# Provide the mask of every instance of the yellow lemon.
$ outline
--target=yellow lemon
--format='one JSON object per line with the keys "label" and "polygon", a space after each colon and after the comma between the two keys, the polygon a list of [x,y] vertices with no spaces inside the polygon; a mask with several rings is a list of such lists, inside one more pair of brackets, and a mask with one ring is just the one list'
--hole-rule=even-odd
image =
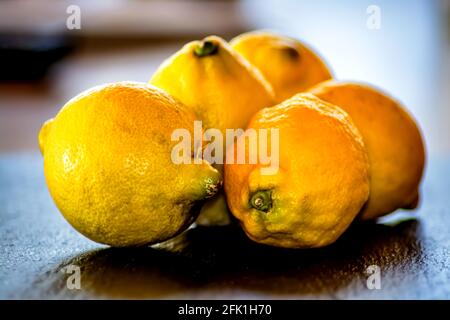
{"label": "yellow lemon", "polygon": [[278,103],[292,96],[297,93],[301,92],[318,83],[332,78],[331,72],[327,66],[315,52],[305,44],[298,40],[268,32],[258,31],[245,33],[231,40],[230,44],[235,50],[241,54],[251,63],[258,68],[273,87],[276,97]]}
{"label": "yellow lemon", "polygon": [[[240,222],[247,235],[256,242],[280,247],[297,248],[321,247],[331,244],[344,232],[360,211],[369,196],[369,167],[367,153],[360,134],[346,113],[339,108],[323,101],[309,94],[298,94],[276,106],[259,111],[251,120],[247,130],[255,130],[259,137],[262,133],[261,129],[279,130],[279,140],[270,142],[270,150],[275,150],[278,142],[279,156],[279,170],[270,175],[260,170],[266,165],[259,160],[255,163],[242,164],[226,163],[224,185],[229,206],[233,214]],[[243,139],[249,139],[245,133],[228,152],[245,152],[248,158],[253,152],[250,143],[238,143]]]}
{"label": "yellow lemon", "polygon": [[397,101],[378,90],[366,85],[355,83],[332,81],[327,81],[312,88],[309,92],[324,100],[339,106],[349,114],[362,134],[368,152],[371,170],[371,193],[368,202],[361,215],[361,219],[372,219],[389,213],[399,208],[416,208],[419,198],[419,186],[423,172],[425,157],[424,143],[417,125],[413,119]]}
{"label": "yellow lemon", "polygon": [[172,237],[187,228],[196,217],[191,211],[198,201],[212,196],[219,188],[220,174],[205,161],[200,164],[174,165],[171,156],[173,144],[171,137],[173,130],[181,128],[191,130],[194,115],[181,104],[161,90],[147,84],[123,82],[99,86],[78,95],[65,104],[55,118],[45,123],[39,134],[39,143],[43,154],[45,176],[50,193],[62,214],[73,227],[87,237],[95,241],[113,246],[136,246],[159,242]]}
{"label": "yellow lemon", "polygon": [[[216,36],[209,36],[202,40],[190,42],[163,63],[151,78],[150,83],[165,90],[192,110],[203,123],[204,129],[219,129],[225,138],[227,129],[245,128],[250,118],[256,111],[274,104],[272,88],[258,71],[241,56],[232,50],[224,40]],[[223,195],[219,194],[203,207],[200,220],[207,224],[223,224],[228,222],[228,213]],[[222,171],[220,164],[217,170]]]}

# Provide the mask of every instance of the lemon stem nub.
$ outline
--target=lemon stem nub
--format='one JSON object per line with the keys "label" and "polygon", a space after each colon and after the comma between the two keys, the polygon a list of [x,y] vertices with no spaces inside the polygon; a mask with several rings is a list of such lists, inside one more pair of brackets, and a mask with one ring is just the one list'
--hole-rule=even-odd
{"label": "lemon stem nub", "polygon": [[270,209],[272,205],[272,201],[270,192],[268,191],[257,191],[251,198],[250,202],[252,207],[260,211],[266,212]]}
{"label": "lemon stem nub", "polygon": [[194,52],[196,56],[203,57],[211,55],[214,55],[218,50],[218,46],[211,41],[209,41],[205,40],[207,41],[202,41],[195,47]]}

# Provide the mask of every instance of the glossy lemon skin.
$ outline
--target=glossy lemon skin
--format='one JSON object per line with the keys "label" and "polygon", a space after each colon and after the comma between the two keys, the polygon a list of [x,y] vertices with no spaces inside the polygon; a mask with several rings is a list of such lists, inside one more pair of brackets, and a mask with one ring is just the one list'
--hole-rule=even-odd
{"label": "glossy lemon skin", "polygon": [[175,165],[171,158],[171,151],[174,144],[171,140],[171,132],[178,128],[192,129],[192,121],[196,118],[185,107],[161,90],[144,83],[123,82],[100,86],[84,92],[70,100],[53,119],[44,124],[38,137],[44,160],[44,171],[49,191],[61,213],[74,228],[92,240],[117,247],[145,245],[162,241],[172,237],[187,228],[197,216],[190,211],[196,202],[211,196],[217,191],[221,178],[219,173],[206,162],[199,165]]}

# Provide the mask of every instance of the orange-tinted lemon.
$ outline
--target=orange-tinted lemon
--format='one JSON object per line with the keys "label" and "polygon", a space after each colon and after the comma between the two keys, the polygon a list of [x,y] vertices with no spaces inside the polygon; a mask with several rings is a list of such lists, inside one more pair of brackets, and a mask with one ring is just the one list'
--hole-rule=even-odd
{"label": "orange-tinted lemon", "polygon": [[369,200],[361,215],[361,219],[373,219],[391,212],[399,208],[416,208],[419,198],[419,186],[424,169],[425,153],[424,145],[419,128],[413,119],[400,103],[381,91],[370,86],[357,83],[333,81],[327,81],[312,88],[309,92],[324,100],[339,106],[348,113],[362,134],[368,152],[371,169],[371,191]]}
{"label": "orange-tinted lemon", "polygon": [[[360,211],[369,196],[369,165],[366,150],[360,134],[346,113],[339,108],[323,101],[310,94],[298,94],[275,107],[262,109],[252,119],[247,130],[256,130],[258,137],[264,132],[259,129],[279,130],[279,141],[270,139],[269,149],[274,151],[278,142],[279,150],[279,170],[273,174],[263,174],[261,168],[265,167],[258,156],[258,163],[236,164],[226,163],[224,182],[228,204],[235,217],[240,220],[242,226],[248,236],[257,242],[281,247],[300,248],[321,247],[331,244],[344,232]],[[230,151],[236,154],[245,152],[249,160],[251,154],[259,151],[252,150],[250,143],[240,144],[239,140],[248,139],[247,135],[243,135]]]}
{"label": "orange-tinted lemon", "polygon": [[295,39],[272,33],[260,31],[245,33],[233,39],[230,43],[233,49],[240,53],[251,63],[259,69],[272,86],[275,92],[277,103],[281,102],[297,93],[301,92],[318,83],[332,78],[332,74],[330,70],[317,53],[305,44]]}

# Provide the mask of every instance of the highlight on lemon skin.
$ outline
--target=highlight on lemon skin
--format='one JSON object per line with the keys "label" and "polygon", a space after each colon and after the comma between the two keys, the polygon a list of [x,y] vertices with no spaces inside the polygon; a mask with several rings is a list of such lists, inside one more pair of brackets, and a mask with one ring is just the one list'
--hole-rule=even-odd
{"label": "highlight on lemon skin", "polygon": [[263,75],[273,87],[276,97],[276,102],[279,103],[291,97],[295,94],[306,90],[316,84],[332,78],[332,73],[329,68],[319,55],[311,48],[301,41],[289,37],[266,31],[253,31],[238,36],[230,41],[232,48],[241,54],[252,64],[261,71]]}
{"label": "highlight on lemon skin", "polygon": [[51,122],[46,122],[39,135],[39,142],[43,150],[45,178],[51,195],[62,214],[74,228],[93,241],[117,247],[146,245],[160,242],[173,237],[187,228],[197,217],[198,211],[193,210],[197,203],[212,197],[219,190],[222,180],[222,175],[205,160],[199,164],[177,165],[172,162],[171,153],[174,143],[170,138],[174,129],[185,128],[191,131],[195,115],[183,105],[160,89],[144,83],[121,82],[97,87],[80,94],[68,102]]}
{"label": "highlight on lemon skin", "polygon": [[41,154],[44,154],[45,145],[47,138],[49,132],[54,119],[53,118],[48,120],[42,125],[38,135],[38,139],[39,147]]}
{"label": "highlight on lemon skin", "polygon": [[[309,94],[299,94],[276,106],[264,109],[255,114],[249,124],[248,129],[279,129],[279,169],[275,174],[265,175],[260,169],[265,165],[260,162],[253,164],[225,163],[224,186],[229,206],[233,214],[240,222],[248,237],[257,242],[274,246],[290,248],[305,248],[322,247],[334,243],[357,216],[369,196],[369,163],[366,149],[359,131],[346,113],[337,106],[327,103]],[[245,136],[241,136],[228,152],[239,153],[238,148],[244,148],[247,155],[250,149],[248,144],[239,143]]]}

